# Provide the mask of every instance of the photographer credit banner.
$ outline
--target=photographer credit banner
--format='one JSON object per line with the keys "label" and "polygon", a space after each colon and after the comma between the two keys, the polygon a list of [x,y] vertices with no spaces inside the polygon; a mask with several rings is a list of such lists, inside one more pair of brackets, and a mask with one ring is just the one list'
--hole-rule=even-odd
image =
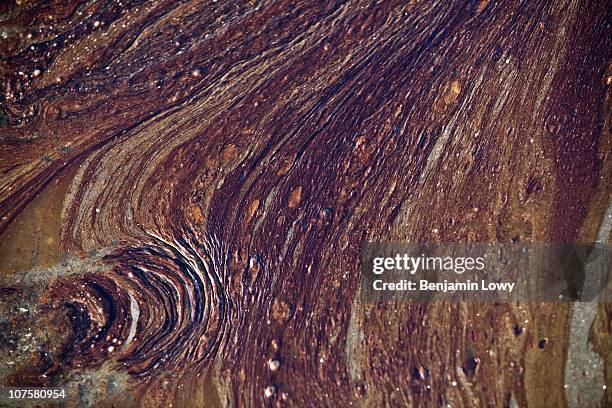
{"label": "photographer credit banner", "polygon": [[612,300],[610,281],[611,252],[608,245],[596,243],[429,243],[422,244],[397,243],[367,243],[362,247],[361,262],[361,301],[591,301],[595,300],[604,302]]}

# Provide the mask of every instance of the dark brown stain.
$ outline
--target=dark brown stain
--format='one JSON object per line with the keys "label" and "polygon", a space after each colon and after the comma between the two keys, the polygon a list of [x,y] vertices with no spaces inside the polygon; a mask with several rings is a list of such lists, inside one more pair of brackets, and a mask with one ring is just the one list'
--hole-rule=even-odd
{"label": "dark brown stain", "polygon": [[[88,389],[68,404],[208,406],[503,406],[513,400],[521,406],[564,406],[570,308],[568,304],[443,303],[361,304],[358,300],[360,248],[365,241],[416,242],[489,241],[593,241],[608,204],[610,192],[610,12],[605,1],[465,1],[104,1],[38,2],[24,0],[0,4],[0,306],[0,381],[2,385],[79,387]],[[604,361],[609,361],[608,309],[600,306],[593,338]],[[612,403],[609,386],[602,403]]]}

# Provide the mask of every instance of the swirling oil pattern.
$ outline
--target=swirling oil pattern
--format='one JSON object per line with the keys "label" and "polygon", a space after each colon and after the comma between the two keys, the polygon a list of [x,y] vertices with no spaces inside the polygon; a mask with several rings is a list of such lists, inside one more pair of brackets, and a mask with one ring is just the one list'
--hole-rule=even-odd
{"label": "swirling oil pattern", "polygon": [[366,241],[411,242],[571,242],[610,238],[610,110],[612,5],[607,1],[379,0],[263,0],[78,0],[52,1],[16,0],[0,2],[0,380],[2,387],[64,387],[66,401],[21,401],[32,406],[347,406],[484,407],[611,406],[611,306],[540,303],[362,303],[359,299],[359,254]]}

